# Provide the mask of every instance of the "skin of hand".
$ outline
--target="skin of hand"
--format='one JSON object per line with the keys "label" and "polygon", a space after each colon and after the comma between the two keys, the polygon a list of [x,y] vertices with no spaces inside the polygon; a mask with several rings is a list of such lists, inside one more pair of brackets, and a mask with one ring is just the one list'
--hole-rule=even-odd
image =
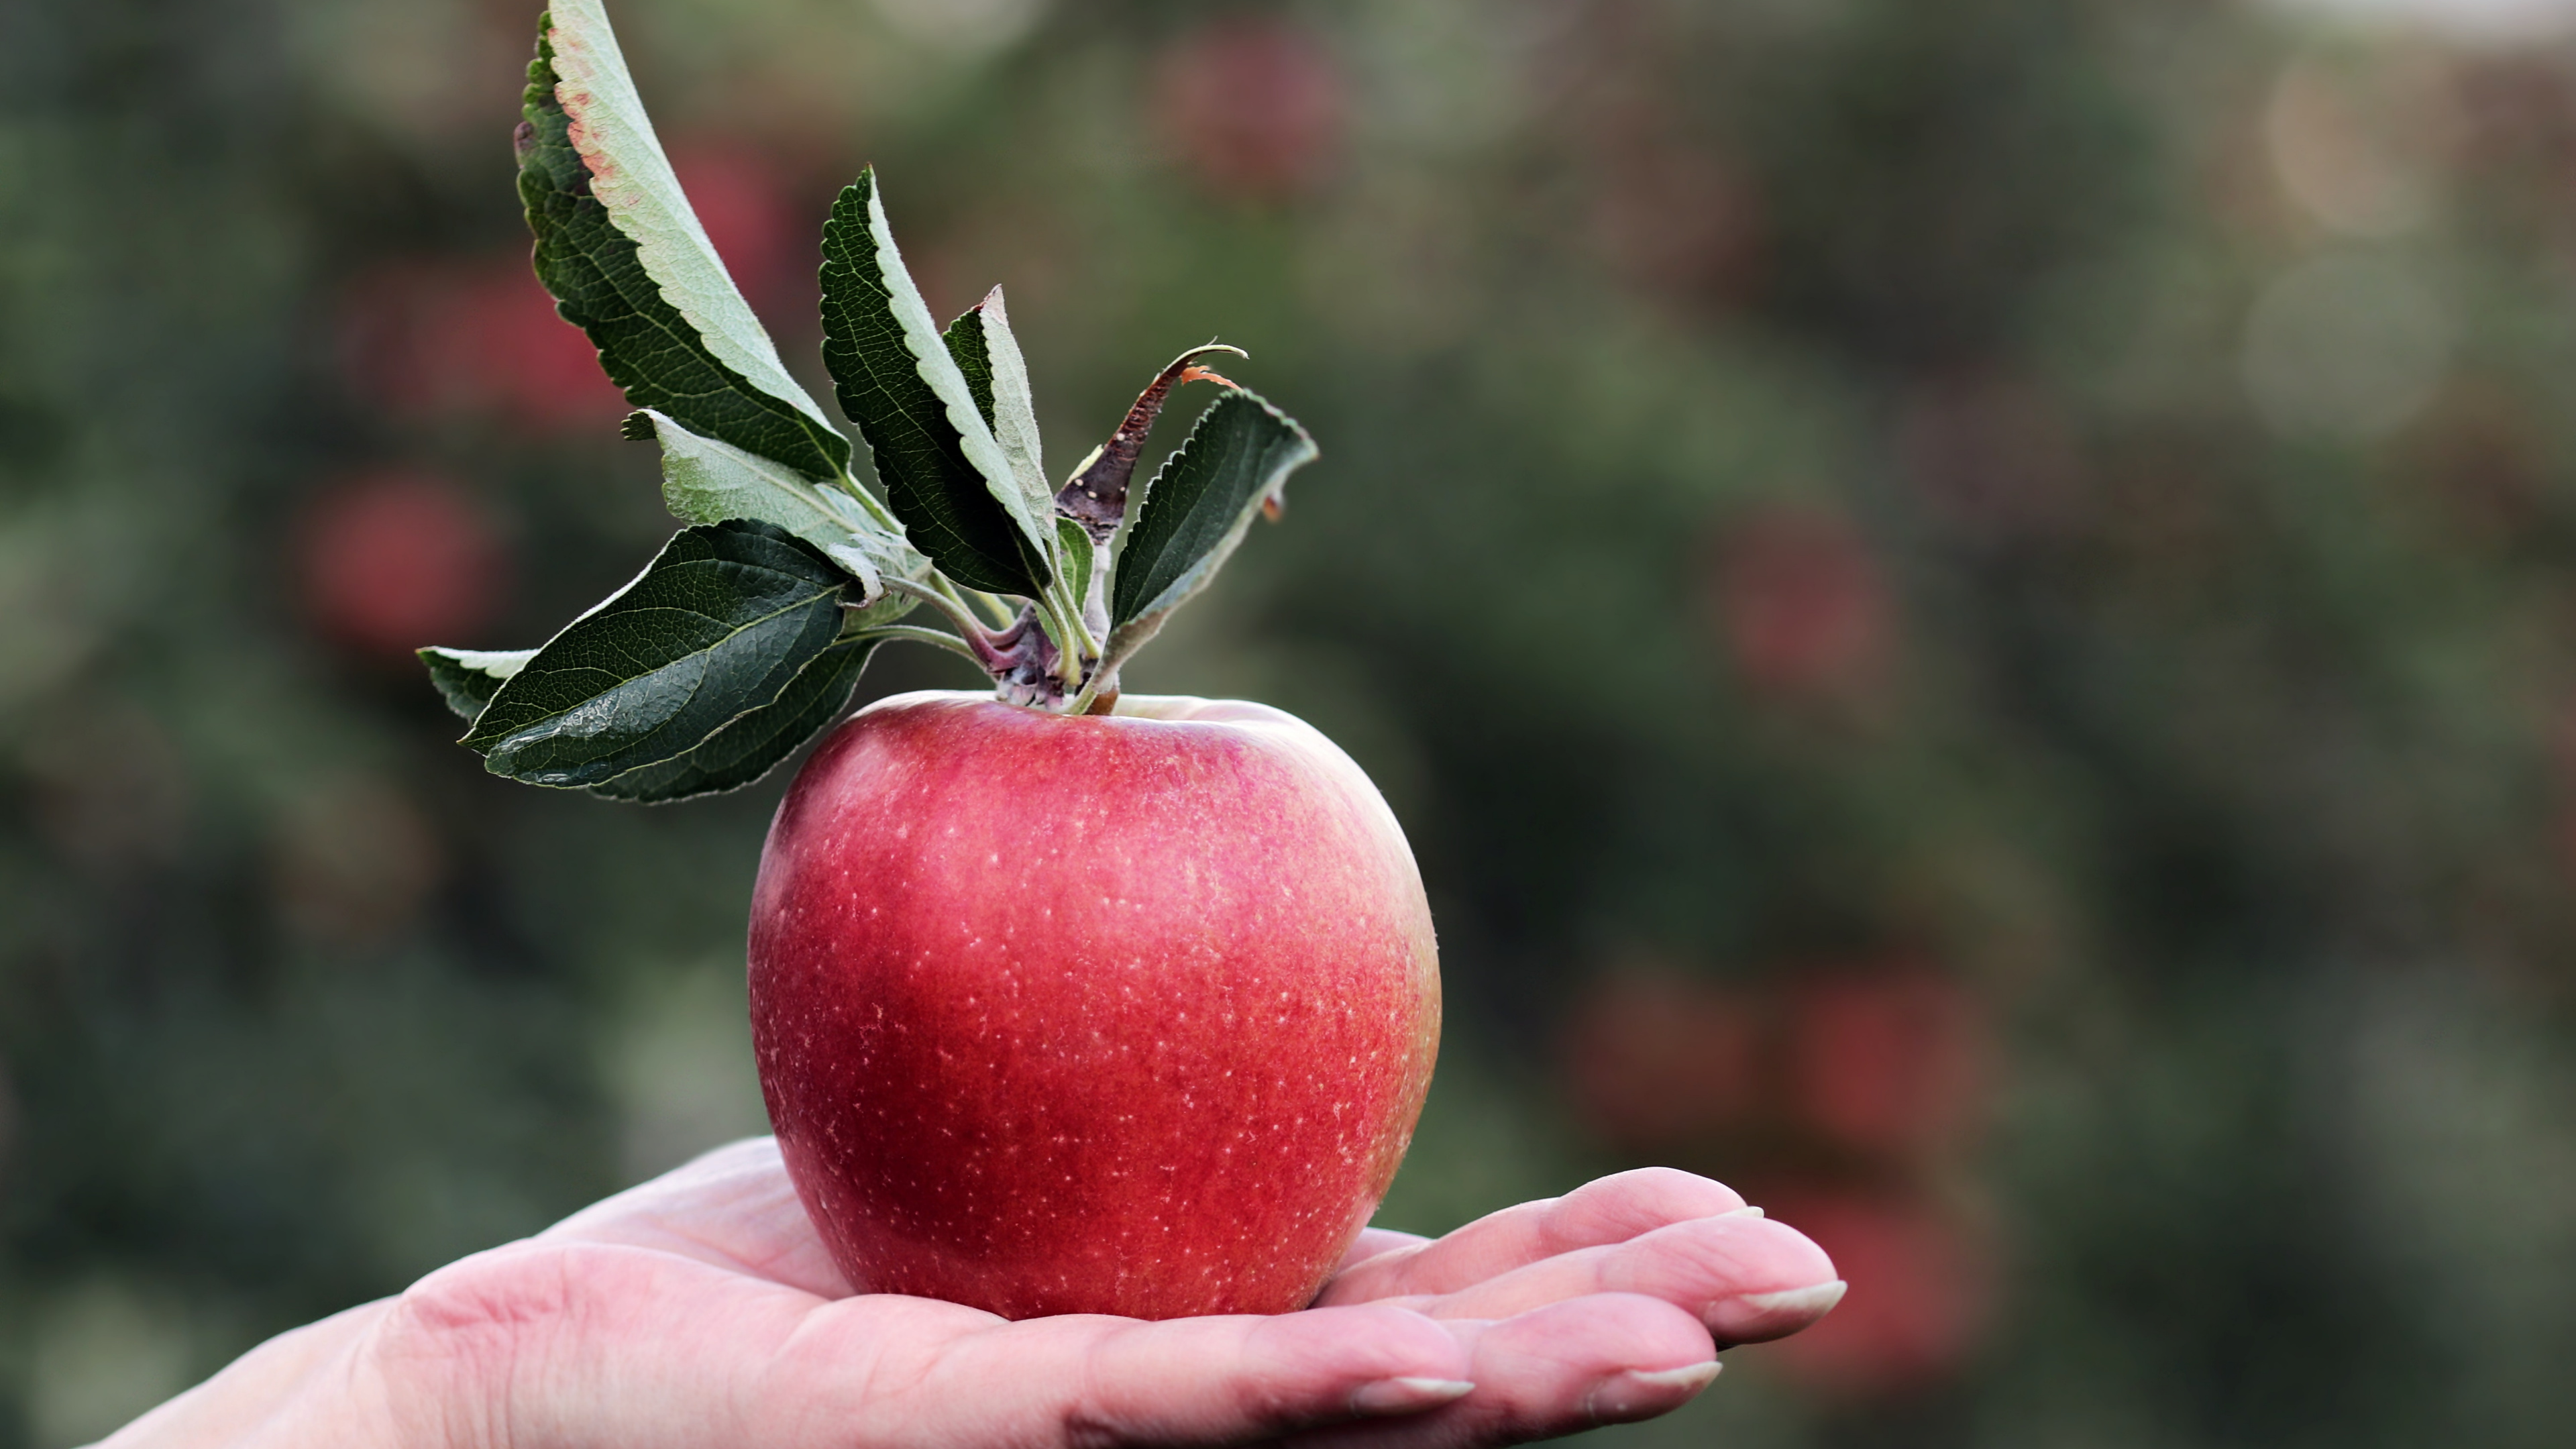
{"label": "skin of hand", "polygon": [[1690,1400],[1717,1374],[1716,1349],[1791,1334],[1824,1316],[1843,1291],[1824,1252],[1715,1182],[1670,1169],[1635,1170],[1491,1215],[1436,1241],[1371,1228],[1311,1309],[1291,1314],[1144,1321],[1081,1314],[1016,1322],[938,1300],[859,1292],[828,1259],[768,1138],[735,1144],[579,1213],[534,1238],[480,1253],[431,1274],[405,1292],[278,1337],[105,1441],[111,1449],[210,1445],[428,1449],[696,1449],[713,1444],[758,1449],[1101,1449],[1114,1445],[1284,1444],[1425,1449],[1507,1444],[1662,1414]]}

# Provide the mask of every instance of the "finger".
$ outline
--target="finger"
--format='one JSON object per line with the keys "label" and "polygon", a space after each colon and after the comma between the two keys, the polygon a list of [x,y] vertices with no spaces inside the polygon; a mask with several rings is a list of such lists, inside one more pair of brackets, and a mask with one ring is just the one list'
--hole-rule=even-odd
{"label": "finger", "polygon": [[1601,1293],[1634,1294],[1655,1298],[1687,1310],[1724,1344],[1758,1341],[1797,1331],[1823,1316],[1842,1295],[1831,1261],[1811,1240],[1780,1223],[1761,1218],[1727,1215],[1671,1225],[1621,1243],[1560,1254],[1446,1296],[1395,1300],[1440,1318],[1503,1319],[1556,1303]]}
{"label": "finger", "polygon": [[1359,1263],[1385,1253],[1428,1245],[1432,1240],[1421,1235],[1395,1230],[1370,1227],[1363,1230],[1342,1259],[1336,1274],[1346,1272]]}
{"label": "finger", "polygon": [[873,1306],[923,1301],[846,1299],[845,1331],[819,1326],[795,1361],[780,1364],[777,1382],[792,1389],[846,1368],[854,1353],[877,1351],[880,1361],[864,1379],[872,1396],[849,1401],[844,1433],[850,1441],[948,1445],[1226,1444],[1263,1440],[1316,1425],[1423,1412],[1470,1393],[1469,1352],[1451,1330],[1406,1310],[1374,1306],[1263,1316],[1215,1317],[1152,1322],[1079,1315],[992,1326],[922,1355],[888,1348],[910,1339]]}
{"label": "finger", "polygon": [[826,1298],[848,1297],[854,1288],[831,1259],[787,1175],[774,1138],[762,1137],[719,1147],[678,1168],[581,1211],[541,1233],[538,1240],[622,1244],[673,1253]]}
{"label": "finger", "polygon": [[1412,1295],[1448,1293],[1552,1255],[1626,1240],[1673,1223],[1743,1210],[1742,1196],[1710,1179],[1668,1168],[1644,1168],[1599,1179],[1560,1198],[1524,1204],[1489,1215],[1430,1244],[1375,1254],[1335,1279],[1317,1301],[1321,1306]]}
{"label": "finger", "polygon": [[1486,1442],[1551,1437],[1591,1426],[1652,1417],[1686,1403],[1714,1378],[1715,1352],[1706,1332],[1686,1314],[1668,1303],[1635,1296],[1603,1296],[1554,1305],[1496,1323],[1476,1340],[1472,1371],[1494,1387],[1463,1414]]}
{"label": "finger", "polygon": [[1652,1417],[1685,1404],[1716,1377],[1717,1365],[1708,1335],[1686,1312],[1660,1300],[1637,1296],[1605,1295],[1556,1304],[1470,1331],[1475,1391],[1455,1404],[1413,1417],[1334,1426],[1295,1436],[1289,1441],[1303,1449],[1454,1449],[1458,1446],[1501,1444],[1556,1436],[1600,1425]]}

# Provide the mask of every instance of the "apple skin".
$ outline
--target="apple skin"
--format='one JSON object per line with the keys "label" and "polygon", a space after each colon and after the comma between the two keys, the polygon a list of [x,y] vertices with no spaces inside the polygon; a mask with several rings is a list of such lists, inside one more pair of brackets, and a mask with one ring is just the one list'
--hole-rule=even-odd
{"label": "apple skin", "polygon": [[1076,1311],[1148,1318],[1290,1311],[1310,1303],[1381,1199],[1411,1138],[1435,1062],[1441,1000],[1432,923],[1417,869],[1394,816],[1360,769],[1311,726],[1255,703],[1127,696],[1113,716],[1056,716],[965,693],[923,692],[878,701],[834,730],[798,774],[772,822],[755,891],[749,946],[751,1023],[765,1099],[791,1177],[835,1260],[859,1290],[939,1297],[1016,1319]]}

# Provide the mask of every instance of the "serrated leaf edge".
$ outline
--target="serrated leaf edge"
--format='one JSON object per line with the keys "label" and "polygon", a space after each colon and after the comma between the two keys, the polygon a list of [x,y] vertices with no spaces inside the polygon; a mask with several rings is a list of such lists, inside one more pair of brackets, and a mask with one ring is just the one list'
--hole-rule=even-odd
{"label": "serrated leaf edge", "polygon": [[1032,518],[1051,521],[1055,517],[1054,492],[1047,479],[1028,369],[1008,320],[1003,288],[997,284],[989,292],[976,312],[985,342],[994,404],[992,431]]}
{"label": "serrated leaf edge", "polygon": [[1242,542],[1266,501],[1278,494],[1288,476],[1320,456],[1320,450],[1302,424],[1253,391],[1237,386],[1221,394],[1194,422],[1191,433],[1148,481],[1142,496],[1132,498],[1113,543],[1110,569],[1112,598],[1129,534],[1148,511],[1154,486],[1176,465],[1216,411],[1239,395],[1288,428],[1298,442],[1243,505],[1218,542],[1153,597],[1140,605],[1132,617],[1113,626],[1096,672],[1106,678],[1155,635],[1176,609],[1202,590]]}
{"label": "serrated leaf edge", "polygon": [[913,357],[918,374],[941,403],[948,420],[960,438],[960,450],[1041,557],[1052,558],[1052,527],[1042,527],[1015,479],[1012,465],[976,406],[965,377],[948,350],[935,319],[904,264],[883,207],[882,192],[871,167],[867,172],[867,212],[873,256],[908,353]]}
{"label": "serrated leaf edge", "polygon": [[632,80],[604,7],[596,0],[553,0],[548,9],[556,101],[567,115],[569,138],[590,172],[592,195],[603,204],[613,225],[637,245],[638,260],[667,303],[696,330],[709,352],[751,385],[790,405],[827,432],[838,432],[811,396],[786,370],[774,342],[742,295],[679,184]]}
{"label": "serrated leaf edge", "polygon": [[444,646],[426,646],[414,651],[427,668],[434,688],[451,710],[471,726],[489,700],[488,695],[470,711],[462,707],[457,696],[441,676],[433,658],[444,660],[464,671],[482,675],[495,681],[494,690],[518,673],[537,653],[536,649],[496,651],[463,649]]}
{"label": "serrated leaf edge", "polygon": [[[583,707],[577,705],[511,730],[506,734],[494,736],[481,735],[472,727],[458,743],[484,756],[488,767],[491,752],[512,739],[527,736],[519,741],[521,746],[557,736],[561,730],[535,735],[529,734],[537,725],[560,722],[564,717]],[[667,541],[662,549],[628,582],[565,625],[549,638],[546,644],[531,652],[531,663],[533,657],[560,640],[573,629],[604,610],[625,596],[652,573],[671,546]],[[702,743],[747,714],[773,703],[803,669],[800,665],[799,670],[791,673],[768,698],[754,702],[721,722],[696,741],[680,746],[671,753],[652,760],[638,761],[617,773],[621,775],[652,765],[666,763]],[[727,630],[723,637],[728,640],[747,630],[803,607],[807,607],[813,602],[809,599],[775,610]],[[494,773],[525,783],[564,788],[581,788],[605,781],[549,781],[496,769]],[[694,654],[710,653],[722,640],[690,651]],[[644,675],[635,675],[600,693],[605,694],[623,686]],[[513,670],[513,677],[524,670],[524,663],[521,670]],[[648,673],[671,666],[665,664]],[[604,778],[611,781],[618,776],[613,775]],[[596,700],[600,695],[593,695],[590,700]],[[490,711],[488,702],[485,712]],[[826,644],[825,651],[832,646]]]}

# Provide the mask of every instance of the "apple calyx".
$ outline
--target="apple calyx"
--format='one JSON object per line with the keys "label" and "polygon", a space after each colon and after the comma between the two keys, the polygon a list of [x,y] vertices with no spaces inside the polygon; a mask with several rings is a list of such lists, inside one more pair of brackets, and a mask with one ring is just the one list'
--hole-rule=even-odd
{"label": "apple calyx", "polygon": [[1024,605],[1009,628],[988,633],[972,620],[961,621],[961,632],[977,661],[995,679],[998,697],[1029,707],[1054,708],[1062,703],[1065,681],[1061,673],[1062,651],[1047,630],[1034,605]]}
{"label": "apple calyx", "polygon": [[[870,654],[888,641],[944,647],[983,668],[1004,702],[1076,715],[1116,697],[1120,666],[1216,574],[1256,517],[1277,518],[1286,477],[1317,454],[1296,420],[1198,360],[1241,349],[1212,341],[1184,352],[1154,377],[1114,430],[1059,486],[1048,482],[1027,372],[1000,289],[940,328],[901,259],[871,167],[840,193],[823,228],[823,359],[840,407],[873,458],[874,489],[858,480],[852,441],[796,382],[711,244],[655,137],[600,0],[560,0],[543,16],[514,141],[537,273],[634,407],[620,434],[661,445],[665,502],[685,526],[634,581],[533,650],[419,650],[439,693],[470,726],[461,741],[505,777],[650,804],[741,787],[761,777],[843,713]],[[1141,487],[1133,479],[1143,445],[1174,390],[1198,380],[1221,389],[1183,443]]]}

